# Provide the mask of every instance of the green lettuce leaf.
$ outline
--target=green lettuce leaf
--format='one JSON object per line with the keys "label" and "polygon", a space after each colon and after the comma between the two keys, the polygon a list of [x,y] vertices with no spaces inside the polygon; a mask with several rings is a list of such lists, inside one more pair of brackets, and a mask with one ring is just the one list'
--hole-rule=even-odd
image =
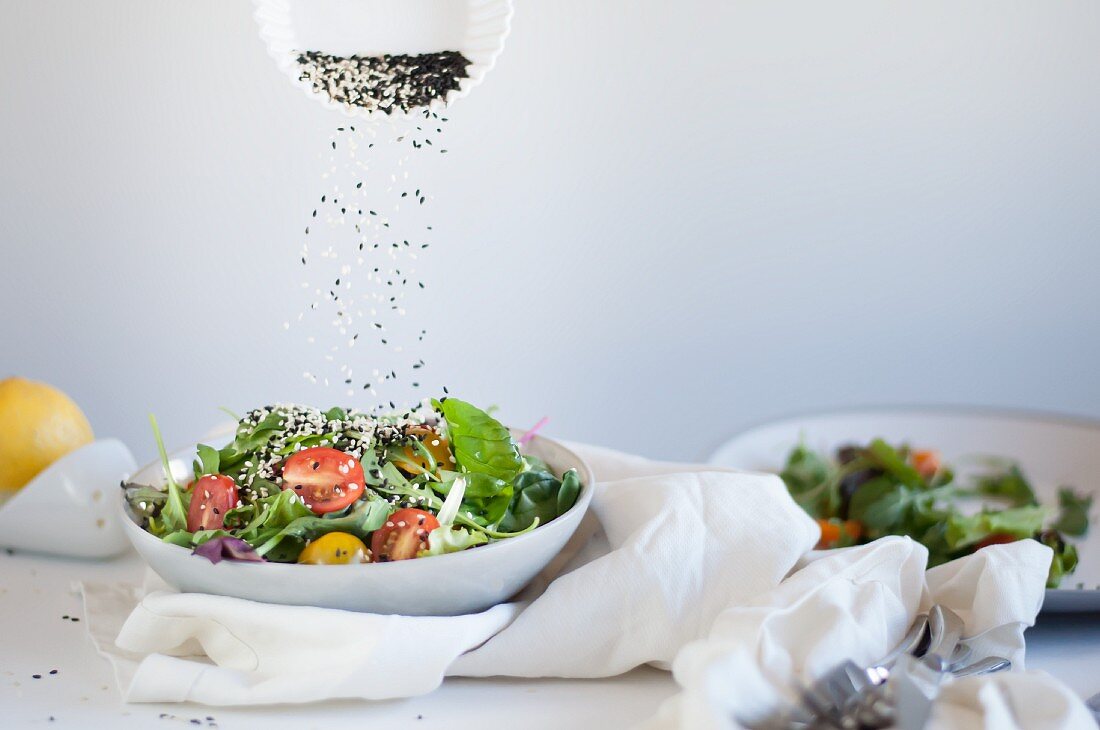
{"label": "green lettuce leaf", "polygon": [[1075,546],[1064,541],[1056,531],[1048,530],[1039,535],[1040,542],[1052,548],[1053,552],[1051,567],[1048,575],[1047,588],[1057,588],[1065,576],[1073,572],[1078,564],[1078,554]]}
{"label": "green lettuce leaf", "polygon": [[1089,520],[1088,514],[1093,502],[1093,495],[1079,495],[1072,488],[1064,487],[1059,490],[1058,498],[1060,513],[1052,528],[1064,534],[1076,537],[1084,536],[1088,532]]}
{"label": "green lettuce leaf", "polygon": [[475,546],[487,543],[488,539],[484,533],[451,526],[441,526],[430,533],[428,539],[429,549],[418,551],[417,558],[462,551]]}
{"label": "green lettuce leaf", "polygon": [[197,458],[194,462],[193,467],[196,480],[203,476],[215,474],[219,474],[220,456],[219,451],[205,444],[197,444]]}
{"label": "green lettuce leaf", "polygon": [[259,544],[254,544],[257,553],[262,556],[276,556],[269,559],[294,560],[307,541],[315,539],[330,532],[346,532],[366,541],[371,533],[383,525],[392,511],[392,506],[384,499],[359,500],[346,516],[333,519],[310,515],[298,517]]}
{"label": "green lettuce leaf", "polygon": [[271,484],[268,488],[275,490],[267,497],[259,499],[250,505],[230,510],[226,513],[225,520],[227,525],[244,525],[234,531],[234,535],[256,546],[277,534],[297,519],[314,516],[311,510],[292,491],[279,489],[277,485]]}
{"label": "green lettuce leaf", "polygon": [[838,472],[825,457],[800,443],[792,450],[780,475],[791,495],[803,510],[814,517],[833,517],[841,502],[839,488],[840,480]]}
{"label": "green lettuce leaf", "polygon": [[460,476],[465,479],[465,490],[459,513],[483,525],[494,525],[502,519],[511,504],[514,488],[512,484],[482,473],[473,473],[459,474],[458,472],[442,471],[443,483],[433,486],[444,495],[448,494],[456,478]]}
{"label": "green lettuce leaf", "polygon": [[1005,500],[1012,506],[1033,506],[1039,504],[1033,488],[1017,465],[1012,464],[1005,470],[979,476],[976,480],[976,492],[982,496],[993,497]]}
{"label": "green lettuce leaf", "polygon": [[1032,537],[1040,531],[1048,513],[1046,508],[1038,506],[1024,506],[996,511],[988,510],[969,516],[958,513],[951,514],[947,521],[945,538],[949,547],[953,550],[974,545],[992,535],[1005,534],[1020,538]]}
{"label": "green lettuce leaf", "polygon": [[916,469],[910,465],[903,455],[896,449],[881,439],[874,439],[866,449],[866,455],[872,458],[881,469],[893,477],[902,484],[912,489],[922,489],[927,485]]}
{"label": "green lettuce leaf", "polygon": [[160,512],[158,522],[150,521],[150,527],[156,525],[160,531],[159,536],[164,536],[181,531],[186,532],[187,524],[187,506],[184,501],[184,490],[178,485],[173,476],[164,443],[155,417],[150,413],[149,418],[156,442],[162,466],[167,482],[167,497],[164,505]]}
{"label": "green lettuce leaf", "polygon": [[914,502],[914,491],[906,486],[885,475],[870,480],[859,486],[853,494],[849,504],[849,517],[863,524],[865,528],[880,534],[895,531],[902,531],[905,524],[909,519]]}

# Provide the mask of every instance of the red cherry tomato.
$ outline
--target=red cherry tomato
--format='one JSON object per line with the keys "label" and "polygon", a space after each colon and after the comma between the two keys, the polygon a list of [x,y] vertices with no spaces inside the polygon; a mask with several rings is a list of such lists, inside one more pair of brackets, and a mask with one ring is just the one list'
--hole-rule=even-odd
{"label": "red cherry tomato", "polygon": [[415,558],[419,551],[428,548],[428,536],[431,531],[439,527],[439,522],[435,516],[426,511],[412,508],[404,508],[391,514],[384,525],[372,534],[371,549],[374,562],[385,562]]}
{"label": "red cherry tomato", "polygon": [[314,447],[297,452],[288,458],[282,468],[283,490],[293,490],[315,514],[322,514],[341,510],[355,502],[363,493],[365,486],[364,472],[358,459],[344,452],[329,447]]}
{"label": "red cherry tomato", "polygon": [[975,549],[978,550],[991,545],[1012,543],[1020,539],[1013,535],[1004,533],[995,533],[988,536],[977,544]]}
{"label": "red cherry tomato", "polygon": [[187,522],[188,531],[193,532],[201,530],[215,530],[224,527],[225,513],[236,506],[238,501],[238,490],[234,481],[228,476],[218,474],[202,476],[191,485],[191,498]]}

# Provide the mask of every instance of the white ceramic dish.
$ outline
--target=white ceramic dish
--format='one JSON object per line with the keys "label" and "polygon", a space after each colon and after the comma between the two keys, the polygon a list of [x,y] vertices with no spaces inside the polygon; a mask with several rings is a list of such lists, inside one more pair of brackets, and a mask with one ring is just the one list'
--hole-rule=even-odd
{"label": "white ceramic dish", "polygon": [[1033,483],[1041,503],[1056,505],[1057,487],[1067,484],[1097,496],[1090,518],[1091,530],[1086,538],[1077,542],[1080,563],[1075,573],[1064,580],[1062,588],[1047,590],[1043,610],[1054,612],[1100,611],[1100,423],[1051,416],[988,410],[909,408],[885,408],[807,415],[762,425],[741,433],[717,449],[708,461],[712,464],[759,471],[779,471],[790,449],[802,438],[810,448],[829,452],[846,443],[864,443],[877,436],[892,442],[905,442],[938,450],[948,462],[963,467],[970,456],[1001,456],[1016,460]]}
{"label": "white ceramic dish", "polygon": [[[182,591],[224,595],[268,603],[315,606],[385,614],[422,615],[457,615],[481,611],[515,595],[562,550],[584,516],[592,497],[593,476],[588,466],[575,454],[551,439],[536,437],[523,450],[544,459],[557,473],[576,467],[583,483],[577,502],[566,514],[521,536],[456,553],[404,561],[336,566],[221,561],[216,565],[182,547],[165,543],[139,527],[121,494],[115,499],[128,538],[154,571],[169,584]],[[140,470],[131,481],[163,487],[163,470],[158,462]],[[175,453],[169,460],[174,476],[187,477],[194,448]]]}
{"label": "white ceramic dish", "polygon": [[[510,0],[254,0],[256,20],[269,54],[290,81],[312,99],[347,116],[388,117],[336,102],[327,96],[315,93],[307,82],[301,80],[296,58],[301,51],[319,51],[342,56],[357,55],[416,54],[449,50],[461,51],[471,63],[467,68],[468,77],[460,81],[459,88],[448,93],[445,99],[431,105],[436,112],[470,93],[493,67],[510,31],[513,8]],[[395,112],[392,118],[405,116]]]}
{"label": "white ceramic dish", "polygon": [[122,442],[112,439],[102,439],[77,449],[54,462],[0,507],[0,545],[16,549],[82,558],[106,558],[122,553],[129,546],[114,501],[119,482],[135,471],[136,463],[132,454]]}

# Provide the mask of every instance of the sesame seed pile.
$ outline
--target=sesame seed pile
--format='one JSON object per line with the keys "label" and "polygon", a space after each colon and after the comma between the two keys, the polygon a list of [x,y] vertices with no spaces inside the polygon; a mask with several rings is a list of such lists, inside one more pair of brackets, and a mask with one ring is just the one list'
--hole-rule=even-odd
{"label": "sesame seed pile", "polygon": [[468,76],[467,68],[471,61],[457,51],[447,51],[415,55],[351,56],[344,57],[313,51],[301,52],[297,59],[300,70],[299,80],[309,82],[314,93],[325,94],[337,103],[374,112],[393,113],[396,109],[404,112],[427,107],[435,100],[445,99],[448,92],[459,89],[460,81]]}
{"label": "sesame seed pile", "polygon": [[300,440],[305,437],[320,436],[320,440],[310,445],[333,447],[361,460],[368,450],[405,440],[407,428],[423,425],[429,420],[430,409],[419,405],[402,413],[379,416],[353,410],[345,412],[344,417],[331,418],[318,408],[294,404],[277,404],[251,410],[243,416],[238,425],[237,437],[267,433],[267,440],[256,448],[232,476],[244,494],[246,503],[266,497],[271,493],[270,483],[280,486],[282,482],[280,466],[287,457],[303,448]]}

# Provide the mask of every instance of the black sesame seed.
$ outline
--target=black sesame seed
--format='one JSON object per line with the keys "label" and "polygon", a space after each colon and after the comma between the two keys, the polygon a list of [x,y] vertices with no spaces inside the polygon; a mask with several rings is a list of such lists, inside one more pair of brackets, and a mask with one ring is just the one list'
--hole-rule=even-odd
{"label": "black sesame seed", "polygon": [[453,51],[415,55],[356,56],[344,57],[309,51],[299,55],[300,80],[309,82],[314,92],[327,94],[333,101],[349,106],[356,106],[372,111],[383,111],[388,114],[397,109],[405,111],[426,107],[434,99],[444,98],[449,92],[458,88],[460,80],[466,77],[469,61],[460,53]]}

